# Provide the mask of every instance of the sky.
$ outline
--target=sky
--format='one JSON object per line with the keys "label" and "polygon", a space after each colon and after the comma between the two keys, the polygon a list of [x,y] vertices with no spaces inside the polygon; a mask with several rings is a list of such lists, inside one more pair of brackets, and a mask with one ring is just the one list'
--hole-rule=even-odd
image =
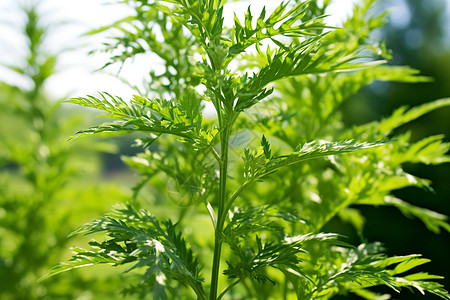
{"label": "sky", "polygon": [[[105,91],[128,99],[135,92],[125,84],[114,76],[118,70],[113,68],[108,68],[109,74],[104,71],[95,71],[107,61],[108,57],[100,54],[88,56],[87,51],[101,47],[102,37],[81,37],[81,35],[91,29],[110,24],[115,21],[132,13],[125,5],[111,4],[104,0],[78,0],[74,1],[62,0],[41,0],[40,12],[44,15],[43,21],[50,24],[59,23],[47,40],[46,49],[57,52],[61,49],[71,49],[60,56],[58,62],[58,73],[50,77],[46,84],[46,89],[50,96],[57,99],[94,94],[99,91]],[[25,20],[18,10],[18,3],[30,3],[36,0],[0,0],[0,63],[15,64],[20,63],[26,48],[25,42],[17,32]],[[148,67],[153,63],[150,57],[142,56],[133,63],[128,64],[121,70],[120,75],[132,83],[140,85],[148,71]],[[256,13],[260,11],[263,5],[273,7],[274,0],[254,0],[248,1],[230,2],[225,14],[225,23],[231,24],[233,17],[233,10],[241,20],[248,5],[251,4],[252,11]],[[327,20],[332,24],[336,25],[349,14],[353,5],[357,0],[335,0],[327,13],[331,15]],[[29,87],[30,83],[19,76],[0,67],[0,80],[23,87]],[[14,24],[13,28],[4,24]]]}

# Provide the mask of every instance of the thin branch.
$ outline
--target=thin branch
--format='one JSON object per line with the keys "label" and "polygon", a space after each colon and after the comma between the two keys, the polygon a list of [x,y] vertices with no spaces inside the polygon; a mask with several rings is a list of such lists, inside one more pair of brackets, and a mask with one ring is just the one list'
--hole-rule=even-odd
{"label": "thin branch", "polygon": [[210,146],[212,147],[209,147],[210,151],[214,157],[218,162],[220,165],[222,162],[222,160],[220,156],[214,148],[215,147]]}
{"label": "thin branch", "polygon": [[[233,193],[225,204],[223,212],[224,215],[228,212],[231,207],[231,206],[238,196],[255,180],[251,179],[243,183],[234,193]],[[224,217],[223,219],[225,219]]]}
{"label": "thin branch", "polygon": [[235,281],[222,291],[222,293],[218,296],[217,300],[223,299],[221,298],[230,290],[244,279],[245,278],[239,278],[239,279]]}

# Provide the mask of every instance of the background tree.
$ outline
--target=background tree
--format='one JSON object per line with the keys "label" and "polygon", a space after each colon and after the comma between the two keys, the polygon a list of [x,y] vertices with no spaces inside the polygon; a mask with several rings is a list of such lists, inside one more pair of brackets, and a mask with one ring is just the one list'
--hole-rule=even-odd
{"label": "background tree", "polygon": [[[69,255],[67,249],[73,239],[67,238],[73,229],[95,216],[120,199],[122,194],[117,186],[108,185],[99,177],[101,173],[101,159],[97,152],[114,151],[113,145],[98,141],[82,141],[70,144],[66,142],[68,134],[93,115],[61,107],[61,100],[50,99],[45,88],[48,79],[55,74],[60,50],[48,48],[47,43],[57,25],[44,23],[38,1],[33,1],[16,8],[24,22],[21,27],[18,19],[13,23],[2,23],[2,29],[14,31],[16,35],[13,42],[0,33],[1,47],[10,52],[14,62],[2,60],[1,70],[10,76],[6,82],[0,82],[0,299],[90,299],[95,294],[95,299],[110,299],[115,296],[107,286],[120,279],[116,276],[95,276],[90,272],[77,272],[42,282],[38,279],[45,275],[54,262]],[[22,48],[10,48],[18,43]]]}

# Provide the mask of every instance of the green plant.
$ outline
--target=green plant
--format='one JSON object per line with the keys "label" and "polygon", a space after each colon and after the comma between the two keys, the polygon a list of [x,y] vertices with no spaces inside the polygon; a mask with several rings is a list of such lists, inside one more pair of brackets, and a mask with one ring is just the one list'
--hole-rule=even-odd
{"label": "green plant", "polygon": [[[371,32],[383,25],[385,14],[373,15],[369,10],[374,1],[368,0],[357,6],[342,28],[331,28],[324,23],[324,13],[329,1],[282,1],[270,14],[265,8],[255,18],[249,8],[243,20],[235,16],[232,28],[224,27],[224,1],[205,0],[125,1],[135,9],[136,14],[91,33],[118,30],[118,36],[107,42],[104,50],[111,53],[111,63],[122,63],[138,55],[152,53],[163,61],[163,72],[151,71],[148,85],[129,101],[105,93],[69,100],[76,104],[105,111],[108,116],[118,120],[79,131],[74,137],[102,133],[130,132],[136,135],[137,143],[146,150],[135,157],[124,157],[125,162],[139,173],[142,179],[135,187],[133,199],[109,214],[80,228],[77,233],[107,235],[103,241],[92,241],[90,250],[77,248],[71,260],[54,268],[52,274],[83,266],[96,264],[127,265],[126,272],[138,277],[138,283],[125,289],[125,293],[139,293],[144,297],[152,289],[154,299],[318,299],[328,299],[336,295],[352,293],[366,299],[387,299],[391,297],[370,288],[384,284],[398,293],[404,286],[450,299],[446,290],[434,280],[441,277],[411,270],[429,261],[417,255],[387,257],[379,243],[368,243],[363,236],[364,217],[354,205],[389,205],[399,208],[405,215],[420,218],[432,232],[450,229],[445,216],[410,204],[391,195],[391,191],[408,186],[431,188],[429,182],[405,172],[402,167],[405,163],[439,164],[450,161],[447,155],[450,145],[439,135],[412,143],[409,134],[394,135],[394,129],[430,111],[450,104],[450,99],[443,99],[410,109],[401,107],[392,116],[382,120],[348,128],[341,123],[340,104],[362,87],[376,80],[416,82],[429,80],[410,68],[389,66],[383,59],[390,55],[381,44],[370,40]],[[323,232],[323,227],[335,218],[350,223],[360,235],[361,245],[352,246],[337,234]],[[203,117],[206,102],[212,104],[216,118]],[[213,230],[204,230],[204,215],[209,215]],[[177,218],[176,222],[160,220],[164,217]]]}
{"label": "green plant", "polygon": [[[100,279],[89,279],[86,273],[74,273],[41,282],[37,280],[46,274],[56,260],[64,260],[68,256],[67,249],[70,242],[75,242],[67,237],[74,227],[79,226],[99,214],[105,212],[111,204],[122,199],[119,190],[116,186],[108,185],[92,177],[100,170],[99,151],[109,151],[114,148],[106,143],[83,141],[70,145],[65,142],[67,135],[77,127],[82,126],[83,116],[66,110],[62,105],[62,101],[53,99],[47,95],[45,85],[50,77],[56,73],[58,56],[55,50],[49,51],[46,44],[55,25],[49,24],[44,25],[40,15],[41,6],[35,1],[17,7],[17,13],[22,15],[25,22],[21,28],[17,23],[2,24],[2,29],[10,25],[24,42],[23,48],[10,56],[17,58],[15,65],[10,61],[0,64],[3,73],[15,75],[25,83],[21,85],[12,76],[8,83],[0,82],[0,299],[74,299],[93,290],[98,294],[103,288]],[[2,33],[2,47],[10,44]],[[109,281],[118,280],[114,275]],[[98,202],[99,194],[103,196],[102,200]]]}

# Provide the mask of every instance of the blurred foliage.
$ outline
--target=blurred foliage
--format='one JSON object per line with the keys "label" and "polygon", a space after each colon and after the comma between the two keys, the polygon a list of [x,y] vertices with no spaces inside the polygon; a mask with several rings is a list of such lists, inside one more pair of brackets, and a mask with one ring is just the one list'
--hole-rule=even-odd
{"label": "blurred foliage", "polygon": [[[409,65],[433,79],[429,82],[412,85],[392,82],[377,82],[371,86],[365,88],[344,104],[344,118],[347,124],[362,123],[391,114],[397,107],[419,105],[430,100],[450,96],[450,71],[448,67],[450,60],[449,2],[444,0],[423,1],[419,0],[396,0],[394,1],[380,1],[377,6],[378,11],[394,6],[388,23],[376,34],[386,41],[386,47],[392,51],[392,59],[390,63],[394,65]],[[450,263],[450,258],[447,253],[450,246],[450,234],[443,232],[438,235],[428,235],[419,221],[412,219],[403,219],[394,209],[384,208],[364,208],[368,224],[364,233],[368,238],[376,240],[383,239],[390,254],[406,254],[405,243],[412,252],[419,252],[428,257],[433,257],[433,261],[425,268],[430,272],[447,275],[443,282],[445,286],[450,287],[450,278],[447,267]],[[404,188],[395,192],[396,196],[432,210],[440,211],[446,215],[450,215],[450,174],[448,164],[431,166],[426,164],[408,164],[404,166],[408,172],[417,176],[431,179],[434,192],[409,188]],[[410,132],[412,141],[417,141],[430,135],[445,134],[447,142],[450,135],[450,108],[442,108],[419,118],[413,122],[401,126],[396,132]],[[419,297],[408,293],[403,296],[398,296],[399,299],[418,299]],[[398,233],[402,233],[402,238],[398,239]],[[343,224],[334,224],[343,228]]]}
{"label": "blurred foliage", "polygon": [[[34,5],[30,2],[19,9],[24,20],[22,29],[15,23],[2,24],[3,28],[9,27],[16,31],[17,36],[24,39],[24,48],[10,56],[25,54],[15,65],[4,61],[0,68],[8,74],[15,74],[28,88],[15,86],[13,79],[0,84],[0,299],[103,299],[111,299],[116,295],[107,287],[120,279],[106,275],[116,273],[107,271],[104,276],[92,276],[92,272],[76,272],[44,281],[40,281],[54,263],[68,256],[67,247],[76,240],[67,238],[74,228],[103,212],[113,203],[121,200],[124,194],[117,185],[108,184],[100,181],[101,161],[98,152],[113,151],[115,146],[99,140],[67,143],[67,136],[77,126],[87,121],[80,111],[70,111],[61,106],[61,102],[48,98],[45,91],[45,82],[55,73],[58,56],[44,46],[49,32],[53,27],[49,24],[43,26],[38,4]],[[2,42],[9,42],[2,35]]]}
{"label": "blurred foliage", "polygon": [[[414,290],[427,297],[431,294],[450,300],[450,295],[437,280],[442,277],[415,270],[429,261],[417,254],[386,255],[383,247],[365,236],[366,219],[361,206],[384,206],[396,208],[404,215],[418,219],[433,233],[450,232],[446,215],[417,206],[394,192],[407,187],[431,190],[430,181],[407,171],[406,166],[417,164],[439,165],[450,161],[449,146],[440,134],[413,140],[410,133],[397,131],[402,126],[432,111],[450,106],[450,98],[437,100],[411,108],[400,107],[386,117],[357,125],[344,124],[341,105],[363,87],[375,82],[420,83],[430,81],[410,67],[387,65],[384,60],[390,57],[385,45],[374,39],[372,33],[385,23],[385,13],[372,14],[371,8],[376,1],[367,0],[354,7],[353,13],[338,30],[324,24],[323,14],[329,1],[293,1],[280,3],[271,13],[264,9],[256,15],[250,8],[241,19],[235,16],[232,28],[223,27],[223,9],[226,1],[199,1],[187,0],[153,1],[125,0],[135,10],[135,14],[91,33],[108,32],[113,34],[101,50],[111,54],[110,64],[123,64],[139,55],[154,54],[163,61],[163,72],[151,71],[149,83],[129,100],[105,93],[72,99],[72,103],[104,111],[115,120],[77,132],[74,137],[104,133],[131,133],[144,152],[124,159],[142,178],[128,203],[81,227],[79,234],[103,234],[86,249],[76,248],[72,259],[53,268],[53,274],[92,264],[108,264],[127,267],[125,273],[135,275],[125,293],[156,299],[209,299],[235,299],[328,299],[352,294],[365,299],[391,299],[390,291]],[[357,237],[352,246],[337,234],[327,233],[329,224],[336,220],[349,225]],[[214,108],[215,118],[208,118],[203,115],[206,104]]]}

